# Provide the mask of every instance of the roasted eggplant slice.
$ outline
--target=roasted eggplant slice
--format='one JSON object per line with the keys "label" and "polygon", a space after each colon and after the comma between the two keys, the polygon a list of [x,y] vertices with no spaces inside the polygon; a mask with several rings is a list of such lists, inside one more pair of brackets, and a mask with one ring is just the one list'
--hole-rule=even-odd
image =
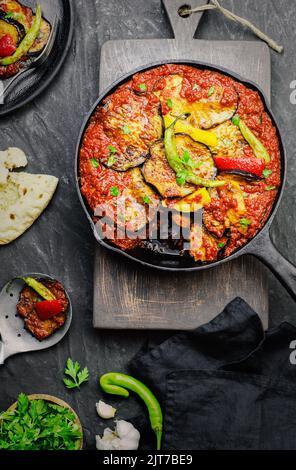
{"label": "roasted eggplant slice", "polygon": [[[159,203],[159,198],[151,188],[145,182],[141,171],[139,168],[135,168],[130,171],[131,180],[129,186],[124,189],[122,194],[123,198],[119,200],[117,210],[119,211],[117,223],[119,226],[124,225],[127,231],[140,231],[154,216]],[[123,213],[123,218],[119,215]]]}
{"label": "roasted eggplant slice", "polygon": [[0,39],[7,34],[11,36],[16,46],[21,42],[25,35],[25,29],[23,25],[17,21],[12,18],[8,17],[7,17],[6,13],[0,10]]}
{"label": "roasted eggplant slice", "polygon": [[149,148],[152,143],[161,137],[163,129],[163,123],[160,115],[159,104],[153,95],[137,96],[129,87],[123,87],[113,94],[112,99],[107,99],[103,106],[99,108],[94,117],[94,123],[95,139],[92,146],[93,153],[93,157],[96,158],[106,166],[117,171],[125,171],[131,168],[138,166],[144,162],[149,154]]}
{"label": "roasted eggplant slice", "polygon": [[35,42],[29,52],[30,55],[39,55],[40,53],[44,48],[47,44],[50,36],[51,30],[51,26],[49,22],[48,22],[44,19],[42,19],[40,31],[38,36]]}
{"label": "roasted eggplant slice", "polygon": [[[150,149],[150,157],[143,167],[143,171],[145,179],[148,183],[153,185],[164,198],[181,197],[189,195],[197,188],[191,184],[179,185],[176,180],[176,174],[169,165],[166,158],[163,141],[159,141],[152,145]],[[195,168],[193,168],[193,173],[203,178],[212,179],[216,176],[216,170],[210,149],[204,145],[194,141],[187,135],[183,134],[176,134],[176,143],[179,155],[182,160],[185,152],[189,155]]]}
{"label": "roasted eggplant slice", "polygon": [[0,0],[0,10],[5,13],[6,17],[10,17],[11,20],[14,20],[23,25],[26,32],[29,29],[32,22],[32,16],[33,16],[31,8],[27,7],[23,5],[19,2],[15,0]]}
{"label": "roasted eggplant slice", "polygon": [[239,128],[230,121],[227,121],[210,130],[215,133],[217,137],[217,146],[213,147],[210,147],[213,154],[216,156],[235,158],[239,158],[244,156],[244,151],[248,145],[241,133]]}
{"label": "roasted eggplant slice", "polygon": [[161,84],[156,84],[155,94],[161,101],[163,113],[167,115],[167,123],[173,122],[176,116],[186,113],[190,113],[190,117],[186,122],[191,126],[202,129],[210,129],[232,118],[237,110],[238,104],[238,94],[233,87],[227,86],[228,101],[225,101],[225,88],[222,81],[219,81],[218,75],[215,79],[215,86],[211,86],[210,90],[205,89],[196,100],[189,101],[184,97],[182,92],[183,82],[183,76],[176,74],[162,78]]}
{"label": "roasted eggplant slice", "polygon": [[155,187],[162,196],[166,198],[177,197],[182,197],[190,194],[195,191],[195,186],[190,184],[186,184],[182,186],[178,185],[176,181],[176,174],[167,162],[163,141],[161,140],[153,144],[150,149],[150,157],[144,165],[143,170],[144,177],[147,182]]}
{"label": "roasted eggplant slice", "polygon": [[257,175],[253,173],[252,173],[237,169],[234,169],[230,170],[224,171],[219,174],[223,175],[224,173],[226,174],[235,175],[243,178],[249,181],[254,181],[262,179]]}

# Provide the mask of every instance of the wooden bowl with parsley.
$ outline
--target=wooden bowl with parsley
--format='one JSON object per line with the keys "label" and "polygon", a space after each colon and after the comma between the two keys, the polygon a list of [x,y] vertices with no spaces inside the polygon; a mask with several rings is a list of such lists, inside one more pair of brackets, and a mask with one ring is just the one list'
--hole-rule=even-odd
{"label": "wooden bowl with parsley", "polygon": [[51,395],[41,394],[26,395],[22,393],[18,396],[18,401],[9,407],[7,411],[0,414],[0,449],[5,450],[81,450],[83,446],[83,433],[82,426],[78,417],[74,410],[65,402]]}

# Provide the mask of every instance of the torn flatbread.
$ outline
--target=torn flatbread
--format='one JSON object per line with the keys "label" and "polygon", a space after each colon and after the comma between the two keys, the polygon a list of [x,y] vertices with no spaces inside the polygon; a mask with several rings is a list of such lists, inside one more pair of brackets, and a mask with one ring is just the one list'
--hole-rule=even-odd
{"label": "torn flatbread", "polygon": [[9,172],[6,183],[0,186],[0,245],[8,244],[24,233],[34,222],[41,214],[47,206],[54,195],[58,182],[56,177],[48,175],[35,175],[22,172]]}

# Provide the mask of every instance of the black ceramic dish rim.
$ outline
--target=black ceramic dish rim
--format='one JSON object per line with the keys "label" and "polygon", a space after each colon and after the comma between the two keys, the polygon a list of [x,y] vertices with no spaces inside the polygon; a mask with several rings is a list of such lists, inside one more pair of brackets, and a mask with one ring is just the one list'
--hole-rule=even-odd
{"label": "black ceramic dish rim", "polygon": [[[286,151],[281,131],[263,90],[255,83],[242,77],[226,68],[200,61],[181,59],[172,59],[170,60],[158,61],[141,66],[124,75],[114,82],[101,93],[84,120],[80,131],[76,148],[75,161],[75,180],[76,188],[80,202],[92,228],[93,234],[98,243],[105,248],[145,267],[164,271],[179,272],[201,271],[216,267],[247,254],[255,254],[255,248],[256,242],[263,234],[268,232],[276,214],[282,199],[287,177],[287,162]],[[153,264],[138,258],[126,252],[107,243],[98,236],[89,210],[80,190],[79,177],[79,158],[82,141],[87,126],[93,114],[97,108],[107,96],[113,92],[120,86],[132,78],[134,74],[147,71],[156,67],[169,64],[184,65],[211,70],[215,72],[220,72],[238,81],[248,87],[259,93],[263,101],[265,110],[271,118],[276,129],[280,144],[281,164],[281,186],[278,192],[277,197],[269,216],[266,222],[260,231],[251,240],[228,257],[211,263],[189,267],[172,267]]]}
{"label": "black ceramic dish rim", "polygon": [[67,5],[68,10],[69,8],[69,32],[63,53],[60,56],[58,63],[50,74],[47,79],[45,79],[41,86],[37,86],[35,91],[33,91],[28,97],[3,111],[2,112],[0,106],[0,117],[7,116],[13,112],[18,110],[32,101],[40,95],[50,84],[57,75],[62,67],[67,56],[72,42],[74,31],[74,8],[71,0],[63,0]]}

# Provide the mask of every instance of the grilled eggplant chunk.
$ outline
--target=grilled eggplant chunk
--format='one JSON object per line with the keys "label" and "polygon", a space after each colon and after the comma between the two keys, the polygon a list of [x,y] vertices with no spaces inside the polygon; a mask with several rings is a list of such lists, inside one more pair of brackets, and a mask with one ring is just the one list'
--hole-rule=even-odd
{"label": "grilled eggplant chunk", "polygon": [[223,123],[212,129],[212,132],[216,133],[218,144],[217,142],[217,146],[211,148],[212,153],[216,156],[224,157],[237,158],[243,157],[245,149],[249,147],[247,143],[243,137],[238,127],[234,125],[231,121],[227,121]]}
{"label": "grilled eggplant chunk", "polygon": [[38,55],[39,55],[44,48],[47,44],[51,33],[51,26],[49,22],[48,22],[43,18],[41,22],[41,25],[39,34],[31,49],[29,50],[29,54],[33,56]]}
{"label": "grilled eggplant chunk", "polygon": [[[191,184],[179,185],[176,180],[176,174],[169,165],[166,158],[163,141],[161,140],[151,146],[149,159],[145,164],[143,168],[144,177],[147,182],[155,187],[163,197],[167,198],[176,197],[183,197],[195,192],[196,186]],[[208,147],[192,140],[188,135],[182,134],[176,134],[176,142],[179,155],[182,159],[184,152],[188,152],[195,167],[192,171],[198,176],[208,179],[213,179],[216,174],[216,170],[211,152]]]}
{"label": "grilled eggplant chunk", "polygon": [[[119,198],[117,209],[117,225],[120,226],[124,225],[125,230],[135,232],[141,230],[153,218],[159,203],[159,198],[155,193],[145,182],[141,171],[139,168],[130,169],[130,185],[124,189],[122,195],[123,197],[121,201]],[[123,218],[119,216],[123,214]]]}
{"label": "grilled eggplant chunk", "polygon": [[[238,105],[238,94],[235,89],[228,86],[227,93],[233,96],[228,105],[227,101],[224,105],[224,95],[225,89],[222,82],[216,77],[215,85],[211,86],[209,90],[205,90],[196,101],[189,101],[182,96],[183,79],[182,75],[174,74],[176,75],[170,75],[162,79],[161,91],[157,91],[158,83],[155,93],[159,98],[162,104],[163,110],[167,112],[168,116],[167,121],[168,126],[176,118],[174,117],[186,113],[191,113],[186,122],[194,127],[202,129],[210,129],[232,118],[236,112]],[[165,107],[169,107],[169,111]],[[176,125],[176,130],[178,130]]]}
{"label": "grilled eggplant chunk", "polygon": [[[24,37],[25,35],[25,29],[23,25],[19,22],[13,19],[14,18],[7,17],[7,14],[3,11],[0,10],[0,39],[7,34],[11,36],[15,44],[18,45]],[[1,4],[0,7],[1,9]]]}
{"label": "grilled eggplant chunk", "polygon": [[120,89],[112,95],[112,99],[107,99],[103,107],[99,108],[94,118],[96,122],[96,140],[93,149],[93,157],[97,159],[106,166],[117,171],[125,171],[131,168],[138,166],[144,162],[149,154],[149,148],[152,143],[161,137],[163,128],[163,124],[160,112],[159,104],[153,95],[144,95],[138,96],[128,86]]}

